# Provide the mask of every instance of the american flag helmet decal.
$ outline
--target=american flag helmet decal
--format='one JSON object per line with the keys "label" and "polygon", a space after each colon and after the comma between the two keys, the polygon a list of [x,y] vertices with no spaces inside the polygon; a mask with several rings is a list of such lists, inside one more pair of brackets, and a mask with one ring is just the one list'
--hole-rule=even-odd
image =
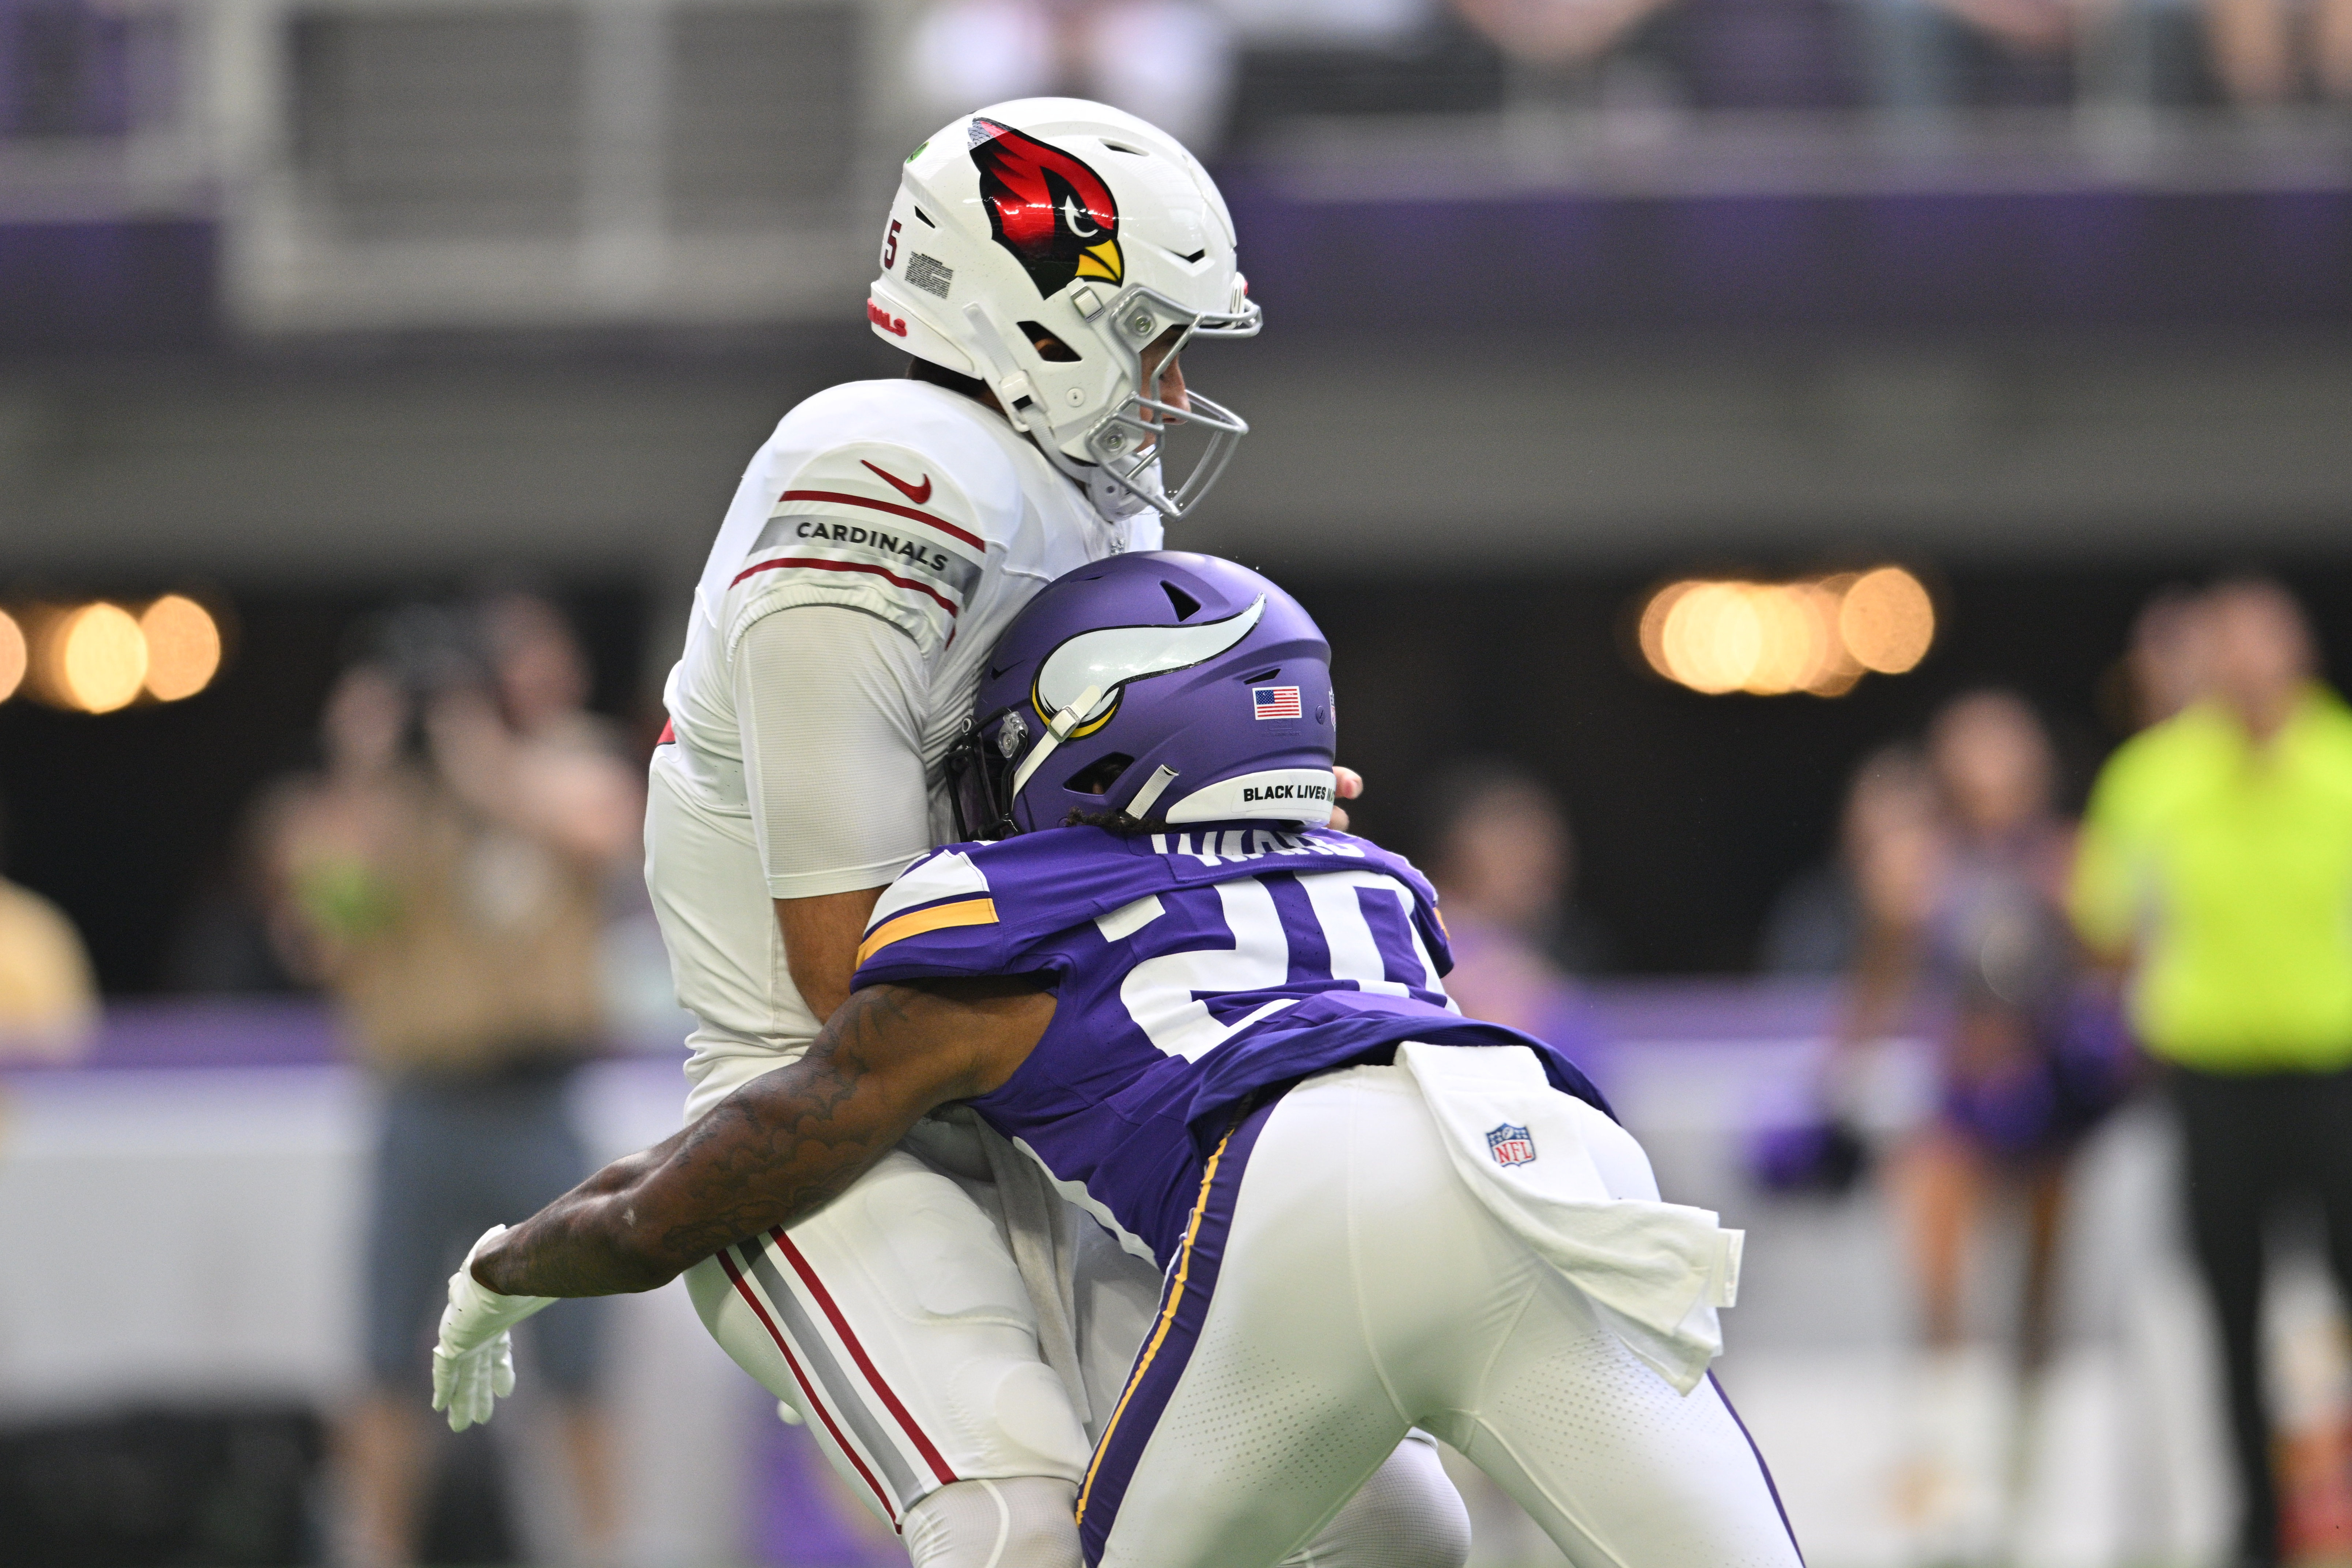
{"label": "american flag helmet decal", "polygon": [[1300,688],[1296,685],[1253,687],[1252,696],[1255,717],[1259,720],[1280,719],[1298,719],[1302,717]]}

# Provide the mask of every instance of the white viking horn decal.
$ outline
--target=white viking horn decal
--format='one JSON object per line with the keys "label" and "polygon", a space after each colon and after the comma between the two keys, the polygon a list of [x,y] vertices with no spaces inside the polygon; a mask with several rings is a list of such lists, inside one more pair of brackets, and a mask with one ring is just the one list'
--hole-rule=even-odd
{"label": "white viking horn decal", "polygon": [[1123,683],[1189,667],[1222,654],[1243,640],[1261,619],[1266,600],[1261,594],[1247,609],[1224,620],[1191,626],[1122,626],[1083,632],[1060,644],[1044,663],[1035,685],[1042,711],[1056,715],[1093,687],[1101,694],[1075,722],[1085,723],[1107,709]]}

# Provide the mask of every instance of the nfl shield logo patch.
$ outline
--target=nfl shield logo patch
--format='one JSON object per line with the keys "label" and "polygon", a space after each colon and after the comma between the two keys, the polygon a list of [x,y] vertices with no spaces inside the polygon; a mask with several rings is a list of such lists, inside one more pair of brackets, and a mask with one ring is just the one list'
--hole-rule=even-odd
{"label": "nfl shield logo patch", "polygon": [[1491,1130],[1486,1134],[1491,1154],[1497,1164],[1507,1166],[1533,1162],[1538,1157],[1528,1128],[1506,1124]]}

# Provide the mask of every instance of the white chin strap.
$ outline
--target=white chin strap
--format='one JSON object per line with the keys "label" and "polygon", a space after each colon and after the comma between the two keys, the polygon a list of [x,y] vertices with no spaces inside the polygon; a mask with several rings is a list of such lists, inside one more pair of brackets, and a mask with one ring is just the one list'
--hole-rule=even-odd
{"label": "white chin strap", "polygon": [[1058,466],[1085,486],[1090,504],[1107,519],[1117,522],[1145,512],[1157,510],[1143,489],[1123,481],[1099,465],[1082,465],[1056,450],[1052,455],[1061,459]]}
{"label": "white chin strap", "polygon": [[1057,713],[1031,753],[1015,772],[1007,808],[1016,805],[1020,794],[1045,759],[1067,738],[1071,731],[1091,716],[1105,690],[1101,684],[1089,685],[1072,703]]}
{"label": "white chin strap", "polygon": [[[1000,410],[1016,431],[1033,434],[1024,405],[1030,404],[1034,392],[1025,371],[1021,371],[992,319],[982,305],[974,301],[964,308],[964,316],[972,334],[971,346],[982,362],[982,377],[998,401]],[[1042,444],[1051,446],[1050,436]]]}

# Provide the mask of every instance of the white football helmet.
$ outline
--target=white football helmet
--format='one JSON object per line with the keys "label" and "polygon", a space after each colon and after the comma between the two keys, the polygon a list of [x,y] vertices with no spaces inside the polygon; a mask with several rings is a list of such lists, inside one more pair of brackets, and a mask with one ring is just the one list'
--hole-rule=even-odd
{"label": "white football helmet", "polygon": [[[1193,336],[1254,337],[1261,318],[1235,266],[1235,236],[1227,206],[1202,165],[1174,140],[1133,115],[1089,100],[1043,97],[997,104],[947,125],[908,157],[885,232],[867,315],[874,330],[897,348],[989,385],[1013,423],[1110,516],[1149,506],[1173,518],[1192,510],[1218,476],[1247,426],[1236,414],[1192,391],[1181,410],[1162,398],[1158,372],[1145,384],[1142,350],[1174,329],[1163,368]],[[1179,484],[1163,475],[1162,422],[1181,422],[1208,436],[1207,447]]]}

